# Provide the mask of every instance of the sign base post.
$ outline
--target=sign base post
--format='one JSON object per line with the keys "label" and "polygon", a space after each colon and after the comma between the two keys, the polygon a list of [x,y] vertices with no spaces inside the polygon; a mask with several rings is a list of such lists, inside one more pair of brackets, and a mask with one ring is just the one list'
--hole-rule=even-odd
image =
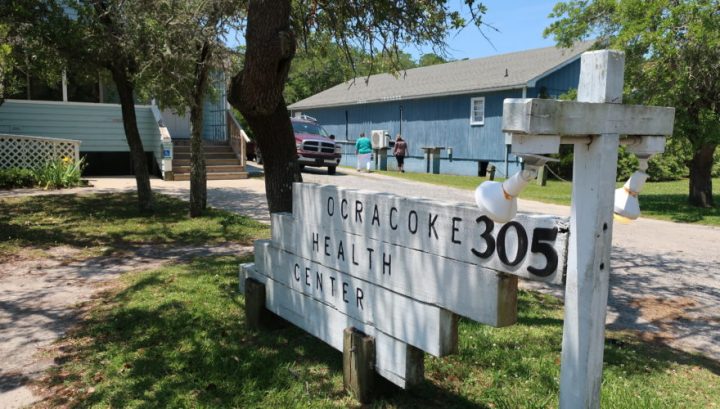
{"label": "sign base post", "polygon": [[279,329],[287,326],[287,322],[280,317],[274,314],[266,308],[266,289],[264,284],[252,278],[247,278],[244,285],[245,299],[245,317],[248,328],[252,330],[269,329]]}
{"label": "sign base post", "polygon": [[354,328],[345,328],[343,335],[343,375],[344,387],[352,393],[358,401],[364,404],[372,401],[374,386],[375,341],[373,337],[368,336]]}

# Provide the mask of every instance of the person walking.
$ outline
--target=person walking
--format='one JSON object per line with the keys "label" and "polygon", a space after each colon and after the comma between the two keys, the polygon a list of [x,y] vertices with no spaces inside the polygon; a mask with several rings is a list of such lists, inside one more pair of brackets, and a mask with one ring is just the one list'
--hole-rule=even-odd
{"label": "person walking", "polygon": [[397,134],[395,144],[393,149],[393,153],[397,161],[398,169],[400,172],[404,173],[404,160],[407,153],[408,146],[406,142],[402,137],[401,134]]}
{"label": "person walking", "polygon": [[364,132],[361,133],[359,138],[356,142],[357,164],[357,171],[364,169],[368,172],[370,172],[372,152],[372,144],[369,138],[366,137]]}

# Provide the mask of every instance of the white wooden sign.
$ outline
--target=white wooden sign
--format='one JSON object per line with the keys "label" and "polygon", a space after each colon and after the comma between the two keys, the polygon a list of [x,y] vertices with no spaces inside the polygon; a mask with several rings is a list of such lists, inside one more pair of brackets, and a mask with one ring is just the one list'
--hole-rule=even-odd
{"label": "white wooden sign", "polygon": [[451,205],[381,193],[351,190],[330,186],[296,183],[293,187],[293,214],[272,214],[272,239],[255,243],[255,263],[242,265],[241,282],[246,278],[256,279],[266,286],[266,308],[304,329],[341,351],[344,328],[353,327],[376,338],[376,369],[379,374],[402,387],[421,381],[409,359],[413,347],[439,357],[455,352],[457,347],[457,314],[493,326],[513,325],[517,317],[517,277],[561,283],[566,266],[568,238],[567,219],[550,216],[521,216],[506,224],[495,224],[475,207],[463,205]]}

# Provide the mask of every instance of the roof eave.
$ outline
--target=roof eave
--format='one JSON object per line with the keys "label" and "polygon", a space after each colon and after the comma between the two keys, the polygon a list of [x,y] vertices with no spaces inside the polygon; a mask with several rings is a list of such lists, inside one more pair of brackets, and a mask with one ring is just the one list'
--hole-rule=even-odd
{"label": "roof eave", "polygon": [[403,101],[438,97],[473,94],[476,93],[485,93],[517,89],[521,89],[526,86],[526,82],[519,82],[519,83],[498,87],[465,90],[459,91],[424,94],[412,95],[412,96],[382,99],[366,100],[351,102],[327,104],[320,104],[304,106],[297,106],[297,103],[291,105],[287,108],[292,110],[307,109],[329,108],[356,105],[398,101]]}
{"label": "roof eave", "polygon": [[525,87],[532,88],[536,86],[538,81],[542,78],[547,76],[567,66],[581,58],[582,52],[575,56],[550,69],[535,77],[526,82]]}

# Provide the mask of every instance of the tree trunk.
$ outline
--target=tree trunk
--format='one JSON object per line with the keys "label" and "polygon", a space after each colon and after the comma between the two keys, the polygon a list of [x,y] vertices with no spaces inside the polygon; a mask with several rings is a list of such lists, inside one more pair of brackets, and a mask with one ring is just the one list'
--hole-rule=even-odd
{"label": "tree trunk", "polygon": [[243,114],[254,133],[264,161],[266,192],[270,212],[292,212],[292,182],[302,181],[297,162],[297,155],[292,127],[282,94],[292,59],[295,54],[295,36],[290,27],[291,0],[251,0],[248,6],[246,38],[247,45],[243,70],[233,78],[228,98],[229,102]]}
{"label": "tree trunk", "polygon": [[263,163],[265,174],[265,186],[269,209],[271,213],[280,212],[292,212],[292,182],[303,182],[297,163],[297,153],[292,128],[284,100],[278,105],[276,111],[270,115],[252,116],[243,113],[254,134],[263,157]]}
{"label": "tree trunk", "polygon": [[206,160],[202,143],[202,126],[203,116],[202,101],[199,107],[195,106],[191,108],[191,165],[190,188],[190,217],[200,217],[206,208],[207,200],[207,179]]}
{"label": "tree trunk", "polygon": [[148,167],[142,142],[137,125],[137,121],[135,112],[134,89],[133,85],[129,80],[123,68],[124,67],[113,67],[111,70],[113,78],[117,88],[121,105],[123,124],[127,141],[129,146],[137,185],[138,199],[139,208],[141,212],[152,212],[154,205],[153,197],[150,183]]}
{"label": "tree trunk", "polygon": [[195,83],[193,88],[192,103],[190,115],[192,135],[191,136],[191,166],[190,189],[190,217],[200,217],[207,206],[207,177],[206,160],[202,143],[203,103],[203,99],[206,93],[208,86],[208,61],[211,55],[211,45],[206,41],[201,48],[200,53],[196,62],[195,75]]}
{"label": "tree trunk", "polygon": [[715,144],[704,144],[695,150],[690,165],[689,198],[689,204],[700,207],[713,207],[712,188],[712,174],[713,158],[716,146]]}

